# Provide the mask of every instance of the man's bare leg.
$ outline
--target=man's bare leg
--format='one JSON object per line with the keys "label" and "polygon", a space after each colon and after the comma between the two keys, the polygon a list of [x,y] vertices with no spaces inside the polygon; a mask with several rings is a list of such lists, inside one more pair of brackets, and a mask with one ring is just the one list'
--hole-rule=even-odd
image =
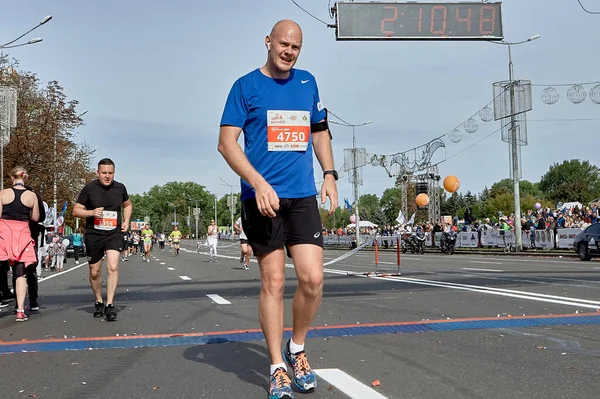
{"label": "man's bare leg", "polygon": [[292,339],[295,344],[303,345],[309,328],[317,312],[321,302],[323,287],[323,249],[317,245],[307,244],[298,244],[289,247],[294,262],[294,266],[298,280],[298,288],[294,297],[292,310],[293,312],[293,332]]}
{"label": "man's bare leg", "polygon": [[113,304],[114,297],[118,283],[119,275],[118,267],[119,261],[119,251],[113,250],[106,250],[107,270],[107,304]]}
{"label": "man's bare leg", "polygon": [[99,262],[89,265],[90,272],[89,275],[89,280],[97,302],[101,303],[103,302],[102,293],[102,279],[101,275],[102,267],[102,258]]}
{"label": "man's bare leg", "polygon": [[283,333],[284,315],[283,297],[285,280],[284,276],[285,260],[283,249],[278,249],[266,255],[257,257],[261,276],[261,289],[259,297],[259,318],[262,330],[266,340],[272,365],[283,363],[281,348],[282,337]]}

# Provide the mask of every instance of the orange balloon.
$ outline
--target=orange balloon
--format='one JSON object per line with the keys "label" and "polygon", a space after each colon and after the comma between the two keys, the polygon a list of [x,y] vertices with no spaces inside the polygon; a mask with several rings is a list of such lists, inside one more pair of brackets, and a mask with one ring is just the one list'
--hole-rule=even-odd
{"label": "orange balloon", "polygon": [[444,179],[443,184],[445,190],[451,193],[455,193],[460,187],[460,182],[458,178],[457,177],[453,175],[449,175]]}
{"label": "orange balloon", "polygon": [[428,205],[429,201],[429,197],[427,194],[423,193],[420,194],[416,196],[416,204],[420,207],[425,207]]}

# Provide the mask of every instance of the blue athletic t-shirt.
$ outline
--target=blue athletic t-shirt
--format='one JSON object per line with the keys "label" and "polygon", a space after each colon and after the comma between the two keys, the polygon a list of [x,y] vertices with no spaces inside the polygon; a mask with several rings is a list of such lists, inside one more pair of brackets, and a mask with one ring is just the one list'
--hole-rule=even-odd
{"label": "blue athletic t-shirt", "polygon": [[[221,120],[221,126],[234,126],[243,129],[245,153],[249,161],[273,188],[280,198],[302,198],[317,195],[314,179],[312,137],[309,125],[324,120],[326,115],[320,100],[316,81],[313,75],[304,70],[292,69],[287,79],[273,79],[263,74],[259,68],[236,80],[229,94]],[[241,201],[255,197],[254,189],[241,178]],[[291,128],[292,131],[305,129],[309,133],[284,131],[277,124],[283,118],[290,124],[305,125],[299,129]],[[298,145],[297,141],[305,141],[306,150],[289,150]]]}

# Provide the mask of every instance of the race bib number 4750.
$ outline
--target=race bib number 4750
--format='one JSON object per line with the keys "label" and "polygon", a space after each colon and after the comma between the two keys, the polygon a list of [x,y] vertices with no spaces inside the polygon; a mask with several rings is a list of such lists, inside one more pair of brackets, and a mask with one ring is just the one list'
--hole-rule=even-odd
{"label": "race bib number 4750", "polygon": [[267,125],[268,131],[268,151],[307,151],[310,133],[310,113],[307,111],[267,111],[267,115],[268,121]]}
{"label": "race bib number 4750", "polygon": [[94,218],[94,228],[98,230],[113,230],[117,228],[118,215],[116,211],[103,211],[102,216]]}

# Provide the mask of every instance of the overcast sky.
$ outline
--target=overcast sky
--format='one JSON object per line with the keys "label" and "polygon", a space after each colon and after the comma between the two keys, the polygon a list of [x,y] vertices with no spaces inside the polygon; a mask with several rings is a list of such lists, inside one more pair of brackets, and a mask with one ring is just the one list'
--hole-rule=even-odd
{"label": "overcast sky", "polygon": [[[356,129],[358,145],[371,154],[387,155],[411,149],[452,130],[492,100],[492,82],[508,79],[508,48],[484,42],[348,42],[336,41],[334,31],[307,15],[288,0],[170,1],[114,0],[92,1],[66,0],[4,2],[0,38],[5,43],[27,30],[48,14],[54,19],[26,38],[43,37],[43,43],[11,50],[9,54],[20,60],[22,69],[36,72],[42,81],[59,80],[69,98],[79,100],[86,125],[78,130],[77,139],[99,147],[96,158],[110,157],[117,163],[117,180],[124,182],[131,192],[143,193],[154,185],[174,181],[196,181],[219,195],[229,192],[219,178],[237,186],[239,181],[216,150],[220,117],[229,88],[238,77],[264,64],[266,54],[264,39],[274,22],[286,18],[295,19],[304,29],[304,46],[296,67],[309,70],[316,76],[324,105],[349,122],[357,124],[371,119],[374,123]],[[530,79],[535,84],[562,84],[600,81],[600,15],[585,14],[575,0],[506,0],[503,4],[504,39],[515,42],[540,33],[541,39],[512,48],[516,79]],[[523,178],[537,182],[552,162],[580,158],[600,165],[599,145],[600,107],[588,99],[576,106],[566,98],[567,87],[559,87],[561,99],[551,107],[540,100],[542,87],[533,87],[533,111],[528,114],[529,146],[523,148]],[[498,133],[474,145],[500,127],[500,121],[485,123],[479,120],[479,130],[471,135],[462,130],[463,140],[456,145],[445,138],[446,148],[436,153],[436,159],[449,159],[440,165],[441,175],[456,174],[461,181],[461,191],[478,192],[509,175],[508,147]],[[366,166],[361,193],[380,194],[395,183],[381,167]],[[343,149],[352,146],[352,129],[333,126],[334,152],[338,169],[343,165]],[[327,0],[297,0],[304,7],[329,23]],[[347,174],[339,182],[340,197],[353,198]],[[587,7],[600,9],[598,0],[583,0]]]}

